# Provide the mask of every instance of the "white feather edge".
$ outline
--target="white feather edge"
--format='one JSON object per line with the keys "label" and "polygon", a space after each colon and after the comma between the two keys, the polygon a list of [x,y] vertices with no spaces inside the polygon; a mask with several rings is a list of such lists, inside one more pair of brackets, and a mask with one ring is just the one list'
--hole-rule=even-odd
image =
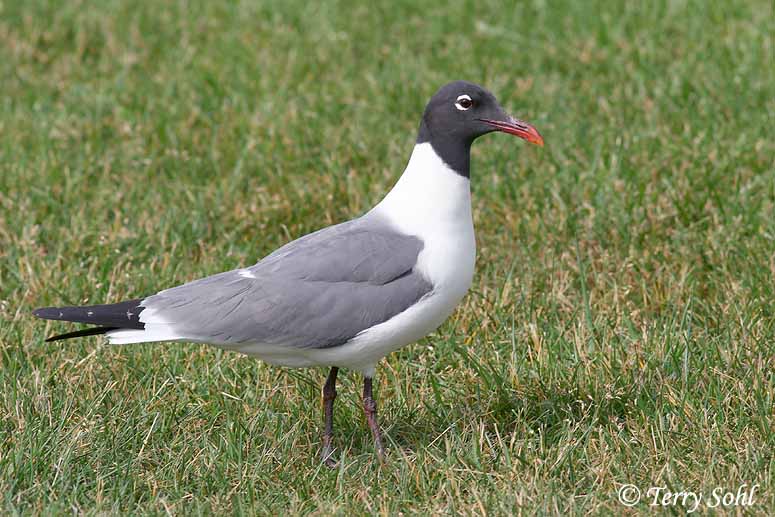
{"label": "white feather edge", "polygon": [[144,305],[145,301],[140,304],[145,309],[140,313],[139,320],[146,325],[144,329],[122,329],[110,331],[106,333],[109,343],[114,345],[167,341],[172,341],[184,339],[184,337],[174,331],[171,324],[159,316],[157,311]]}

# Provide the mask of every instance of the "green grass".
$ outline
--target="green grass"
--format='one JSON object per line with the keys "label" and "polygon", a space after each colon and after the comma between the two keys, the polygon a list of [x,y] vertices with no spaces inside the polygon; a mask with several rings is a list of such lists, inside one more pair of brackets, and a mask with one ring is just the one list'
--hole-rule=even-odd
{"label": "green grass", "polygon": [[[0,2],[0,488],[2,513],[224,513],[403,514],[621,513],[616,491],[625,483],[710,493],[717,486],[761,485],[750,514],[775,513],[775,17],[771,1],[524,2],[507,9],[498,2],[394,2],[378,8],[341,1],[319,6],[306,2],[60,2],[33,0]],[[319,392],[325,371],[277,369],[252,359],[194,344],[111,346],[96,338],[46,344],[43,337],[73,327],[34,320],[29,311],[40,305],[112,302],[253,262],[291,238],[364,212],[393,184],[408,158],[424,101],[443,83],[460,77],[487,85],[511,112],[537,125],[547,141],[543,150],[500,134],[476,142],[471,171],[479,255],[474,286],[458,311],[436,333],[382,361],[374,384],[389,447],[386,466],[377,465],[359,402],[359,375],[341,374],[335,420],[341,467],[331,472],[318,462],[322,416]],[[647,513],[655,509],[642,502],[629,511]]]}

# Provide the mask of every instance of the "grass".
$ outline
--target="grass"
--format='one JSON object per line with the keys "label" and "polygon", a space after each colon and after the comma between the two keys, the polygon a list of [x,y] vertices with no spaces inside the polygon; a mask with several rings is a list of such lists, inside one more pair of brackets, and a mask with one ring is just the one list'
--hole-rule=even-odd
{"label": "grass", "polygon": [[[649,500],[627,509],[616,500],[622,484],[710,493],[715,488],[760,484],[753,507],[728,509],[763,515],[775,513],[775,139],[775,18],[771,1],[523,2],[509,9],[494,1],[365,6],[354,2],[59,2],[0,2],[0,486],[2,513],[361,514],[650,513]],[[476,143],[471,167],[479,256],[473,288],[458,310],[436,333],[382,361],[375,385],[389,450],[387,465],[378,467],[359,405],[359,376],[341,375],[335,422],[341,467],[331,472],[319,464],[322,370],[289,370],[193,344],[110,347],[98,338],[47,344],[43,337],[73,327],[33,320],[30,309],[49,304],[113,302],[253,262],[291,238],[364,212],[393,184],[408,158],[424,101],[443,83],[460,77],[487,85],[512,112],[538,126],[548,144],[541,150],[500,134]]]}

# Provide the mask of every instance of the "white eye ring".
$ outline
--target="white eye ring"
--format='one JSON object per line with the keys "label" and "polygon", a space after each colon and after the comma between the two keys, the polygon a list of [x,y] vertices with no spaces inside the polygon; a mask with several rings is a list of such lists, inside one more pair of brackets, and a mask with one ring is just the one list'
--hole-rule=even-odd
{"label": "white eye ring", "polygon": [[458,110],[465,111],[469,109],[473,106],[473,102],[470,96],[464,94],[457,97],[456,101],[455,106]]}

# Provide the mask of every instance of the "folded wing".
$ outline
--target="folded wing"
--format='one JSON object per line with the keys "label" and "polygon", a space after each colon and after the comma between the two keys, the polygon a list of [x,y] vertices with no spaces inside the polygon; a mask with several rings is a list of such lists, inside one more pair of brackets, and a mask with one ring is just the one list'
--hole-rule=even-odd
{"label": "folded wing", "polygon": [[362,331],[387,320],[405,310],[431,291],[432,285],[414,268],[424,243],[418,238],[397,233],[372,214],[315,232],[283,246],[250,268],[226,272],[162,291],[143,300],[144,309],[139,318],[145,323],[145,333],[171,338],[211,343],[238,349],[240,345],[257,343],[308,348],[326,348],[343,344]]}

